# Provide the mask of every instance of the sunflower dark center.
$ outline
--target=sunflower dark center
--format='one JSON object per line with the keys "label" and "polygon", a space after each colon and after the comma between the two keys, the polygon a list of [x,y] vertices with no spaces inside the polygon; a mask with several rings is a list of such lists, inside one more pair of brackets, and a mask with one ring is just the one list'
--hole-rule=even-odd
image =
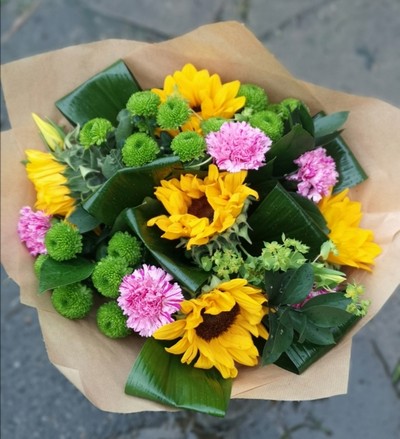
{"label": "sunflower dark center", "polygon": [[199,218],[203,218],[204,217],[209,219],[212,220],[214,212],[206,197],[204,196],[198,199],[193,199],[191,204],[189,208],[188,209],[188,213],[195,216]]}
{"label": "sunflower dark center", "polygon": [[236,317],[239,313],[239,305],[236,303],[233,308],[229,311],[225,311],[220,313],[216,315],[207,314],[202,311],[203,322],[196,328],[196,332],[198,336],[207,341],[218,337],[228,330],[235,320]]}

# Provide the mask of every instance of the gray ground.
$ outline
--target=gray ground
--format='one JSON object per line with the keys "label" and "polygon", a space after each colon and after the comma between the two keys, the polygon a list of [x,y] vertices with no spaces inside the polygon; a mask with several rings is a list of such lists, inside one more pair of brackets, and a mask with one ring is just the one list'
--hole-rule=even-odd
{"label": "gray ground", "polygon": [[[400,293],[394,294],[380,314],[354,338],[349,389],[348,394],[323,400],[302,403],[233,400],[227,417],[223,420],[193,413],[144,413],[125,415],[105,413],[95,408],[48,362],[35,311],[19,304],[18,289],[2,269],[1,281],[1,437],[5,439],[127,439],[266,438],[314,438],[395,439],[400,431],[400,387],[392,382],[392,374],[399,362],[400,342]],[[122,38],[155,42],[181,34],[203,23],[233,19],[244,22],[297,77],[325,86],[357,94],[375,96],[400,107],[400,0],[280,0],[196,0],[142,0],[1,0],[1,63],[71,45],[109,38]],[[2,98],[1,107],[1,130],[10,127]]]}

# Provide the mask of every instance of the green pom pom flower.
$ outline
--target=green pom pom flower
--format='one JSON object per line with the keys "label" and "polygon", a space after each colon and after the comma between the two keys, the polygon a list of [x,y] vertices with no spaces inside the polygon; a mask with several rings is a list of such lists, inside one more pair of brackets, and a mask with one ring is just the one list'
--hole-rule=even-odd
{"label": "green pom pom flower", "polygon": [[135,237],[131,235],[127,232],[116,232],[110,240],[108,244],[107,251],[109,256],[122,258],[126,261],[127,265],[134,266],[141,262],[142,256],[142,247],[140,241]]}
{"label": "green pom pom flower", "polygon": [[35,259],[34,266],[34,272],[37,278],[39,279],[40,277],[40,271],[43,264],[45,260],[49,258],[50,257],[46,254],[41,254]]}
{"label": "green pom pom flower", "polygon": [[206,144],[204,138],[199,134],[195,132],[191,131],[180,132],[172,141],[171,144],[171,148],[174,153],[179,157],[182,162],[186,162],[203,157],[206,149]]}
{"label": "green pom pom flower", "polygon": [[114,128],[111,123],[111,122],[106,119],[102,118],[94,118],[85,123],[82,128],[79,135],[79,141],[86,149],[93,145],[99,146],[106,142],[108,134],[114,130]]}
{"label": "green pom pom flower", "polygon": [[125,143],[122,149],[122,158],[125,165],[129,167],[136,167],[144,165],[151,162],[155,160],[160,150],[157,142],[145,133],[134,133],[126,139]]}
{"label": "green pom pom flower", "polygon": [[227,119],[216,117],[212,117],[201,122],[201,128],[204,136],[205,136],[211,132],[215,132],[219,131],[221,127],[224,123],[228,121]]}
{"label": "green pom pom flower", "polygon": [[186,101],[176,96],[168,97],[167,100],[159,106],[158,111],[157,118],[157,122],[160,127],[165,130],[172,130],[177,129],[189,120],[190,112],[190,108]]}
{"label": "green pom pom flower", "polygon": [[278,140],[282,137],[284,129],[284,125],[280,117],[275,113],[271,111],[266,110],[256,113],[252,116],[249,121],[252,126],[261,130],[274,142]]}
{"label": "green pom pom flower", "polygon": [[79,282],[68,285],[62,286],[55,288],[51,296],[52,303],[56,311],[63,316],[69,319],[82,319],[89,313],[93,305],[93,293],[91,289],[83,284]]}
{"label": "green pom pom flower", "polygon": [[148,90],[134,93],[129,99],[126,105],[126,107],[130,113],[134,116],[138,116],[149,117],[156,116],[158,108],[160,104],[160,97],[156,94]]}
{"label": "green pom pom flower", "polygon": [[57,261],[63,261],[75,258],[82,250],[83,246],[82,241],[82,237],[77,228],[71,224],[65,221],[54,223],[46,233],[44,242],[49,256]]}
{"label": "green pom pom flower", "polygon": [[268,103],[268,98],[263,88],[260,87],[254,84],[242,84],[239,89],[238,96],[243,96],[246,98],[245,107],[250,108],[256,112],[260,111],[265,110]]}
{"label": "green pom pom flower", "polygon": [[122,258],[107,256],[97,263],[92,274],[92,281],[95,288],[104,296],[114,299],[118,297],[119,293],[119,287],[124,276],[131,273],[132,269],[128,267],[126,261]]}
{"label": "green pom pom flower", "polygon": [[100,331],[105,335],[110,338],[116,339],[117,338],[123,338],[131,334],[133,331],[126,326],[127,317],[124,315],[122,310],[115,301],[111,301],[100,306],[97,311],[96,316],[97,325]]}

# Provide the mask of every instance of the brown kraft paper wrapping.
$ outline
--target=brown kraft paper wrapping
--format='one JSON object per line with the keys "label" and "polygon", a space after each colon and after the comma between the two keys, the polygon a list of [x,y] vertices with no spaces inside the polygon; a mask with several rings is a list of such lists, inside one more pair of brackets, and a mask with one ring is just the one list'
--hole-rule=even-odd
{"label": "brown kraft paper wrapping", "polygon": [[291,96],[304,100],[312,112],[351,111],[342,135],[369,176],[368,180],[351,190],[351,199],[362,201],[364,214],[362,226],[374,230],[375,239],[382,248],[382,254],[377,259],[373,274],[355,270],[349,277],[366,285],[366,298],[373,300],[369,312],[335,348],[299,376],[272,365],[264,368],[241,368],[233,386],[232,397],[277,400],[310,400],[346,393],[348,381],[352,338],[380,309],[399,284],[398,263],[400,259],[400,205],[398,193],[400,186],[398,167],[400,160],[400,110],[382,101],[341,93],[296,80],[244,26],[234,21],[203,26],[183,36],[157,44],[120,40],[110,40],[71,47],[2,65],[2,82],[12,129],[1,134],[2,241],[1,258],[7,272],[20,286],[21,302],[37,309],[49,359],[94,405],[103,410],[123,413],[167,409],[159,404],[125,395],[124,388],[126,379],[143,342],[139,337],[133,336],[121,341],[109,340],[97,330],[93,315],[82,321],[70,321],[60,316],[53,310],[48,293],[38,296],[37,281],[33,273],[33,259],[18,239],[16,228],[20,207],[35,204],[34,188],[27,179],[21,160],[25,159],[24,150],[30,148],[44,149],[31,115],[32,111],[66,126],[54,102],[100,71],[119,59],[123,59],[135,76],[142,88],[161,87],[165,76],[181,68],[187,62],[219,74],[224,82],[237,79],[264,87],[272,102]]}

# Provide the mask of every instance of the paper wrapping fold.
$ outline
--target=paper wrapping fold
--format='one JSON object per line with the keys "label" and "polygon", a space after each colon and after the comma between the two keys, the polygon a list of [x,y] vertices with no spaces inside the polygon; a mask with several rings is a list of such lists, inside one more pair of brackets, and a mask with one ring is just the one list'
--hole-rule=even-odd
{"label": "paper wrapping fold", "polygon": [[373,301],[369,314],[345,338],[342,342],[300,376],[294,375],[273,365],[263,368],[242,368],[233,386],[232,397],[279,400],[303,400],[320,398],[346,393],[349,371],[352,336],[380,310],[399,283],[398,262],[400,258],[400,206],[398,193],[400,186],[398,167],[400,160],[400,110],[379,100],[354,96],[326,89],[297,80],[262,45],[244,26],[236,22],[226,22],[203,26],[185,35],[166,42],[154,44],[122,40],[110,40],[67,48],[2,65],[2,82],[12,130],[2,133],[2,152],[1,171],[2,207],[1,211],[2,261],[7,272],[20,286],[21,302],[37,309],[49,357],[53,364],[98,408],[113,412],[133,412],[149,410],[166,410],[160,404],[124,395],[125,381],[143,341],[133,336],[122,341],[110,340],[98,333],[93,318],[77,322],[68,321],[54,312],[47,293],[39,297],[32,266],[32,258],[18,240],[16,229],[19,209],[25,205],[33,206],[35,199],[34,191],[27,179],[21,161],[27,148],[44,149],[31,117],[32,111],[61,123],[65,122],[54,106],[54,102],[94,75],[120,58],[124,60],[143,88],[162,85],[163,78],[188,62],[220,74],[223,81],[238,79],[244,82],[253,82],[265,88],[272,102],[290,96],[305,100],[313,113],[322,110],[328,113],[347,109],[351,112],[343,136],[370,177],[368,181],[351,190],[351,198],[363,201],[363,227],[374,229],[376,241],[383,247],[383,252],[377,259],[374,273],[356,272],[350,274],[367,286],[367,296]]}

